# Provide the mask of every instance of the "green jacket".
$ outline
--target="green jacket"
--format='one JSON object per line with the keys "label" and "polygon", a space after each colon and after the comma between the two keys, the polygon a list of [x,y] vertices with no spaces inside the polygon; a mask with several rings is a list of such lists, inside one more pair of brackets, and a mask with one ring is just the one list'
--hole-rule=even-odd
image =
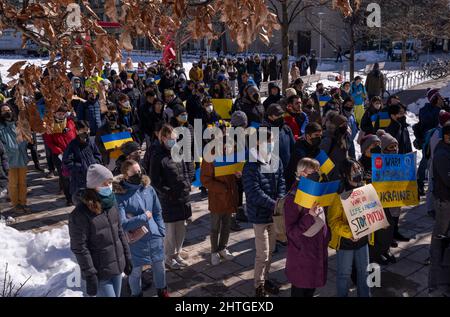
{"label": "green jacket", "polygon": [[0,123],[0,141],[4,146],[6,155],[8,159],[9,168],[15,168],[26,167],[28,162],[27,143],[28,142],[24,141],[19,144],[17,141],[16,126],[16,122],[6,122],[4,123]]}

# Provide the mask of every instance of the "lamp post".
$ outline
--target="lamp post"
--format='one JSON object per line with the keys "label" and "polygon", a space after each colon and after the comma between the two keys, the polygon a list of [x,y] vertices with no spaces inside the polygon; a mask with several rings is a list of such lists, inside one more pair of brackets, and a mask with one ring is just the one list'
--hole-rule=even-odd
{"label": "lamp post", "polygon": [[320,32],[319,37],[319,65],[321,64],[322,54],[322,16],[326,13],[322,12],[318,12],[319,18],[319,28]]}

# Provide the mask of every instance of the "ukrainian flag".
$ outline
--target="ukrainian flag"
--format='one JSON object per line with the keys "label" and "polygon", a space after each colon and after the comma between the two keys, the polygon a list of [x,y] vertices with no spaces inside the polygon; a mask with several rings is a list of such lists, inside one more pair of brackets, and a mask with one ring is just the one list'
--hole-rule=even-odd
{"label": "ukrainian flag", "polygon": [[295,199],[295,203],[305,208],[311,208],[316,201],[321,207],[330,206],[338,194],[337,194],[340,185],[340,181],[329,182],[325,183],[321,183],[315,182],[309,179],[302,177],[299,182]]}
{"label": "ukrainian flag", "polygon": [[155,77],[154,75],[154,80],[157,85],[158,85],[161,79],[161,76],[157,75]]}
{"label": "ukrainian flag", "polygon": [[320,164],[320,170],[321,174],[323,174],[328,175],[332,170],[335,166],[334,164],[325,152],[324,150],[321,150],[317,157],[315,158]]}
{"label": "ukrainian flag", "polygon": [[[234,154],[227,156],[213,162],[214,168],[214,173],[216,177],[230,175],[236,174],[234,173],[238,172],[242,172],[244,164],[245,164],[245,154]],[[239,158],[244,158],[244,161],[239,161]]]}
{"label": "ukrainian flag", "polygon": [[388,112],[382,111],[384,112],[378,112],[380,113],[371,116],[371,119],[373,127],[375,127],[377,121],[379,121],[379,128],[386,128],[390,125],[391,121],[391,120],[390,116]]}
{"label": "ukrainian flag", "polygon": [[113,149],[118,148],[123,144],[130,141],[133,141],[130,132],[120,132],[118,133],[117,133],[101,136],[101,139],[104,145],[106,150],[110,150]]}
{"label": "ukrainian flag", "polygon": [[322,108],[323,107],[332,99],[331,96],[327,95],[321,95],[323,96],[319,96],[319,104]]}

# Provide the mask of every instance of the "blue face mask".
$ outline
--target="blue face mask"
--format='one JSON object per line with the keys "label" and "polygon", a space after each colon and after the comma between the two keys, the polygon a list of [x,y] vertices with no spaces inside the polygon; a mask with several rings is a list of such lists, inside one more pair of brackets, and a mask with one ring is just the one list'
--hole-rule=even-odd
{"label": "blue face mask", "polygon": [[170,139],[165,142],[166,147],[170,149],[176,144],[176,140]]}
{"label": "blue face mask", "polygon": [[187,122],[188,118],[188,115],[186,114],[184,115],[180,115],[179,117],[179,121],[183,122]]}
{"label": "blue face mask", "polygon": [[98,189],[98,194],[104,197],[107,197],[111,195],[112,193],[112,185],[109,186],[101,187]]}

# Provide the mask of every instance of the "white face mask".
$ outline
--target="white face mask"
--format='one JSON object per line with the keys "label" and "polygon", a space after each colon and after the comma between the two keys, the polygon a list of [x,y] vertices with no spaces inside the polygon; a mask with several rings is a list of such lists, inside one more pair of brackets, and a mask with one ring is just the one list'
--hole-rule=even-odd
{"label": "white face mask", "polygon": [[210,105],[206,107],[206,111],[209,113],[212,113],[213,111],[213,107],[214,106]]}
{"label": "white face mask", "polygon": [[127,87],[130,89],[132,89],[134,85],[132,84],[127,84]]}

